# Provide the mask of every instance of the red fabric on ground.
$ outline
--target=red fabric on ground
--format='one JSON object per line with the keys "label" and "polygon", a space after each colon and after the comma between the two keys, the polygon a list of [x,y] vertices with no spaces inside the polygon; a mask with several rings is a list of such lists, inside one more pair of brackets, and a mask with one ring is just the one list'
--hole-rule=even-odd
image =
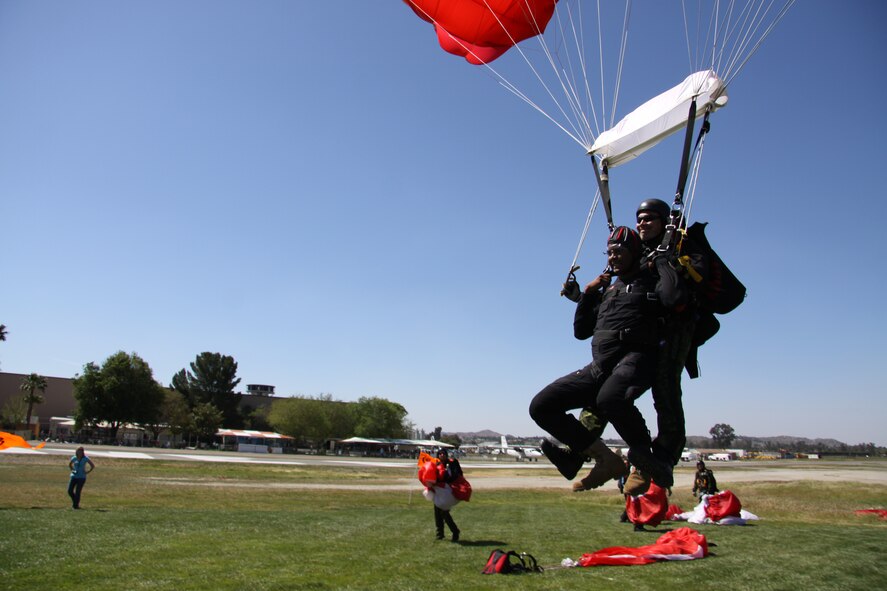
{"label": "red fabric on ground", "polygon": [[684,527],[669,532],[659,537],[654,544],[638,547],[615,546],[585,554],[579,559],[579,565],[584,567],[606,565],[638,565],[661,561],[678,560],[690,560],[702,558],[708,555],[707,541],[704,535],[690,528]]}

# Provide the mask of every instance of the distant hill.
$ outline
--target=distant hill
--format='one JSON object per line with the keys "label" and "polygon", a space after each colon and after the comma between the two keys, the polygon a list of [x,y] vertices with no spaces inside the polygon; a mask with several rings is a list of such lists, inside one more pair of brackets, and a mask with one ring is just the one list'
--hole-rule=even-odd
{"label": "distant hill", "polygon": [[[730,447],[748,449],[803,449],[836,450],[848,447],[845,443],[835,439],[827,438],[817,438],[813,439],[804,437],[782,435],[778,436],[760,437],[737,435]],[[687,436],[687,447],[714,447],[711,437],[695,436]]]}

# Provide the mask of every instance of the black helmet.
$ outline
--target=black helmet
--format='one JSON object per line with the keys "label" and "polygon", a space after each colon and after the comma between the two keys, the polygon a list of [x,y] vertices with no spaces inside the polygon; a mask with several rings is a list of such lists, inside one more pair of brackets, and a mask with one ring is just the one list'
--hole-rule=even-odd
{"label": "black helmet", "polygon": [[670,218],[671,212],[671,207],[664,201],[660,199],[648,199],[643,201],[642,201],[638,207],[636,215],[638,215],[642,212],[652,212],[658,215],[664,223],[667,223]]}
{"label": "black helmet", "polygon": [[625,226],[618,226],[610,234],[608,238],[608,246],[613,245],[618,245],[628,249],[635,258],[640,254],[642,246],[640,237],[636,231]]}

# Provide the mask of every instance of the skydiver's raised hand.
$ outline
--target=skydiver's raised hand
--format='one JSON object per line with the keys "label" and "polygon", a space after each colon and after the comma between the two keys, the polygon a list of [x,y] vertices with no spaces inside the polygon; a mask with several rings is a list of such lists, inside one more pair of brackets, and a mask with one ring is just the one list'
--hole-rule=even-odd
{"label": "skydiver's raised hand", "polygon": [[574,302],[578,302],[581,298],[581,291],[577,282],[575,276],[571,276],[563,285],[563,289],[561,291],[561,295]]}
{"label": "skydiver's raised hand", "polygon": [[604,272],[596,278],[586,285],[585,292],[587,293],[598,290],[604,289],[609,286],[612,280],[612,274],[609,272]]}

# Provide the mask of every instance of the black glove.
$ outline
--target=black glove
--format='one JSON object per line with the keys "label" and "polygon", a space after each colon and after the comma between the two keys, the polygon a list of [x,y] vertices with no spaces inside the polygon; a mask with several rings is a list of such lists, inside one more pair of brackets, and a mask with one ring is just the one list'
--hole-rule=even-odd
{"label": "black glove", "polygon": [[575,278],[576,277],[571,277],[563,284],[563,288],[561,292],[561,295],[574,302],[579,302],[581,298],[581,290]]}

